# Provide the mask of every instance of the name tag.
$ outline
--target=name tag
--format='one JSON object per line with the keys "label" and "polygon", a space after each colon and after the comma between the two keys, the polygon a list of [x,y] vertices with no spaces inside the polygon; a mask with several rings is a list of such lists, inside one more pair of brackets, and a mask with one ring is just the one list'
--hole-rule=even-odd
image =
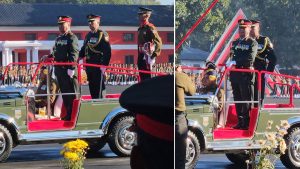
{"label": "name tag", "polygon": [[60,46],[67,45],[67,40],[59,40],[55,43],[58,45],[62,45]]}
{"label": "name tag", "polygon": [[249,50],[250,46],[248,45],[247,45],[240,44],[236,46],[235,49],[248,50]]}
{"label": "name tag", "polygon": [[258,50],[259,50],[263,49],[264,45],[262,44],[258,44]]}
{"label": "name tag", "polygon": [[98,38],[94,37],[91,37],[89,41],[89,43],[94,44],[98,42]]}

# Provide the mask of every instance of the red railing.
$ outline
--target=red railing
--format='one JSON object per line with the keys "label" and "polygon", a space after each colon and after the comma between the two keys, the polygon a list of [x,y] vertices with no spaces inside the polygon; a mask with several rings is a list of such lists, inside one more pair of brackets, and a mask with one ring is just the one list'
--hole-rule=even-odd
{"label": "red railing", "polygon": [[26,65],[24,66],[31,65],[37,65],[37,66],[33,75],[31,79],[31,82],[33,82],[37,76],[39,71],[42,66],[52,65],[57,66],[75,66],[77,67],[78,75],[78,80],[79,84],[83,84],[81,82],[81,70],[82,70],[87,66],[102,68],[106,68],[108,73],[120,74],[127,75],[136,76],[138,77],[138,81],[140,81],[139,73],[144,73],[158,76],[167,75],[167,73],[161,72],[155,72],[140,70],[132,69],[128,68],[124,68],[109,66],[100,65],[84,63],[80,64],[76,63],[72,63],[52,62],[41,62],[37,63],[31,62],[14,62],[16,63],[11,63],[6,66],[2,79],[2,83],[4,83],[5,76],[8,72],[8,68],[9,70],[11,66],[18,65]]}
{"label": "red railing", "polygon": [[[295,77],[290,75],[280,74],[272,72],[265,71],[261,71],[250,69],[241,69],[229,68],[225,67],[224,71],[220,71],[218,72],[219,74],[218,89],[221,88],[224,81],[226,75],[227,75],[231,72],[242,72],[255,73],[257,76],[258,80],[258,84],[255,92],[258,92],[259,97],[260,96],[262,88],[261,87],[262,81],[261,83],[262,77],[262,75],[268,74],[275,77],[276,78],[284,79],[288,79],[296,81],[300,81],[300,79],[299,77]],[[271,82],[275,85],[286,86],[288,87],[289,95],[289,106],[292,107],[294,106],[294,90],[296,90],[300,91],[300,86],[297,84],[288,83],[280,82]],[[207,68],[182,66],[182,69],[187,70],[192,70],[190,71],[197,70],[201,71],[206,70],[206,69]],[[218,67],[223,67],[226,65],[222,64],[219,64]]]}

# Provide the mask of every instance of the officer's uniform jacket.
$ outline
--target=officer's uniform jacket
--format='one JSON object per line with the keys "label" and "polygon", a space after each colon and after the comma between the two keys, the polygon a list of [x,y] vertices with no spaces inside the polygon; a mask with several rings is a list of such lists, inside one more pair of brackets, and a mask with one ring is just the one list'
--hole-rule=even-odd
{"label": "officer's uniform jacket", "polygon": [[109,41],[109,37],[108,33],[101,30],[97,30],[99,31],[95,32],[96,33],[90,32],[86,35],[83,46],[82,47],[79,55],[81,58],[86,57],[86,62],[88,63],[105,65],[108,66],[111,58],[111,47]]}
{"label": "officer's uniform jacket", "polygon": [[[78,39],[75,34],[74,34],[70,31],[66,33],[58,36],[55,41],[55,46],[54,44],[53,52],[54,60],[58,62],[77,62],[79,49],[78,46]],[[63,66],[66,67],[69,69],[75,69],[76,66]]]}
{"label": "officer's uniform jacket", "polygon": [[[253,63],[255,59],[257,52],[258,45],[256,41],[254,39],[249,37],[248,39],[242,39],[240,38],[232,42],[231,53],[231,60],[236,62],[236,68],[239,69],[249,69],[253,67]],[[244,83],[248,82],[252,80],[253,76],[251,73],[231,72],[230,74],[230,78],[231,82],[240,83]]]}
{"label": "officer's uniform jacket", "polygon": [[152,56],[152,57],[156,57],[160,55],[162,45],[162,41],[158,33],[156,28],[153,24],[149,23],[142,25],[138,28],[138,48],[139,54],[143,54],[143,50],[142,49],[145,43],[149,42],[153,44],[155,48],[154,49]]}
{"label": "officer's uniform jacket", "polygon": [[[258,43],[258,49],[256,57],[254,63],[254,68],[257,70],[265,70],[273,72],[277,61],[277,59],[274,53],[273,46],[269,38],[265,36],[259,36],[259,37],[255,39]],[[268,65],[266,60],[270,61],[269,62]]]}

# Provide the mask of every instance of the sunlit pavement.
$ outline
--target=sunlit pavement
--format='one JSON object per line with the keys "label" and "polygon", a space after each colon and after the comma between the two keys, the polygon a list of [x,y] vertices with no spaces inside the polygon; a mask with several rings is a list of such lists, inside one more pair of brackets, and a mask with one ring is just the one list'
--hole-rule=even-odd
{"label": "sunlit pavement", "polygon": [[[1,163],[0,166],[1,169],[60,169],[63,167],[60,163],[63,157],[59,154],[61,149],[62,145],[58,144],[40,144],[38,145],[31,145],[19,146],[14,149],[10,157],[5,163]],[[108,146],[103,147],[98,153],[87,158],[84,167],[86,169],[130,169],[129,162],[129,158],[123,158],[118,157],[113,153],[111,151]]]}

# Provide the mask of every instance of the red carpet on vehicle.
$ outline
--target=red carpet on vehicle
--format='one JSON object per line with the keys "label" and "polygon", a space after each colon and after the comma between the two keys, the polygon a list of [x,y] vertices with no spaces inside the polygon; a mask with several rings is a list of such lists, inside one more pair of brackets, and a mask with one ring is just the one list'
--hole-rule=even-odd
{"label": "red carpet on vehicle", "polygon": [[[119,98],[121,94],[107,94],[106,93],[105,98]],[[83,100],[91,100],[91,98],[92,100],[91,95],[82,95],[81,98]]]}
{"label": "red carpet on vehicle", "polygon": [[[73,106],[72,110],[71,121],[65,121],[58,119],[49,119],[37,120],[29,122],[28,123],[28,130],[31,131],[42,131],[61,130],[66,130],[71,129],[75,126],[75,122],[78,114],[77,113],[79,105],[79,99],[75,99],[73,102]],[[61,117],[64,117],[66,113],[64,106],[62,106],[62,112]]]}
{"label": "red carpet on vehicle", "polygon": [[221,128],[215,129],[213,133],[214,139],[228,139],[245,138],[249,138],[253,136],[254,131],[256,127],[256,123],[258,115],[258,109],[253,107],[250,113],[250,117],[249,128],[248,130],[244,130],[232,129],[231,127],[237,124],[237,118],[235,105],[230,105],[228,110],[228,114],[227,121],[225,128]]}

